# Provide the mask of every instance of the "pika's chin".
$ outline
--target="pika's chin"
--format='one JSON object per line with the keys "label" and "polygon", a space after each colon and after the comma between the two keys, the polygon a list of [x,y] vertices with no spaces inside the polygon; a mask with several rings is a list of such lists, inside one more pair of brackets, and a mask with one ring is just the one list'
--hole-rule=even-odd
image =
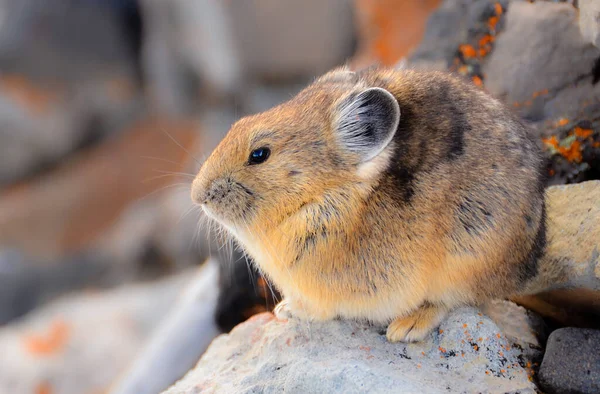
{"label": "pika's chin", "polygon": [[231,234],[235,237],[239,239],[243,232],[236,225],[236,224],[227,219],[221,215],[220,215],[210,208],[205,204],[201,204],[201,207],[204,213],[211,219],[217,222],[221,226],[222,226]]}

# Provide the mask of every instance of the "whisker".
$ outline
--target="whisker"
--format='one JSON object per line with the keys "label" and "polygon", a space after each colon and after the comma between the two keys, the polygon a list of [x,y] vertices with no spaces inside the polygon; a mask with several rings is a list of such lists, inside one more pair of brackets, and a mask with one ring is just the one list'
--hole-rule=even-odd
{"label": "whisker", "polygon": [[178,187],[183,189],[183,188],[187,189],[190,185],[189,183],[173,183],[175,184],[170,184],[155,190],[135,200],[134,202],[139,202],[152,196],[157,193],[173,188]]}
{"label": "whisker", "polygon": [[[160,179],[167,177],[182,177],[182,175],[176,174],[161,174],[163,175],[158,175],[142,180],[141,183],[145,183],[144,184],[155,180]],[[191,186],[191,183],[190,184]]]}
{"label": "whisker", "polygon": [[201,166],[201,161],[194,156],[196,155],[194,155],[181,144],[172,136],[165,130],[163,129],[160,130],[166,135],[178,146],[192,158],[197,164],[197,165]]}
{"label": "whisker", "polygon": [[183,172],[170,171],[158,170],[153,170],[156,172],[164,174],[179,175],[194,178],[196,177],[196,175],[191,173]]}
{"label": "whisker", "polygon": [[143,155],[139,157],[143,159],[148,159],[160,161],[164,162],[178,166],[181,166],[182,163],[180,163],[170,160],[164,158],[149,156]]}

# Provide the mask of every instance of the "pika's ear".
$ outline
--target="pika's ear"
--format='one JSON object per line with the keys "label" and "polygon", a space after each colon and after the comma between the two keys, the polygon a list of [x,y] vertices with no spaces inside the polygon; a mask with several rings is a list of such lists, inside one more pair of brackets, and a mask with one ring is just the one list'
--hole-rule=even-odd
{"label": "pika's ear", "polygon": [[338,115],[335,127],[341,142],[346,149],[359,154],[361,162],[369,161],[380,153],[391,141],[398,127],[400,116],[400,110],[398,102],[390,92],[381,88],[369,88],[344,100],[338,109]]}

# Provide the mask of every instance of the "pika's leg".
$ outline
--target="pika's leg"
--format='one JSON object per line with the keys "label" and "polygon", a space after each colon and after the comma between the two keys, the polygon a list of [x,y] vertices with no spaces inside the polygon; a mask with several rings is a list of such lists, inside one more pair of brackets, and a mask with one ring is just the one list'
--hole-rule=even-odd
{"label": "pika's leg", "polygon": [[386,338],[391,342],[415,342],[423,340],[429,333],[439,325],[448,312],[445,308],[427,304],[408,315],[397,318],[390,323],[387,329]]}
{"label": "pika's leg", "polygon": [[329,311],[307,307],[308,305],[292,298],[286,297],[275,306],[274,313],[278,319],[287,319],[294,317],[304,320],[328,320],[332,319],[336,316]]}

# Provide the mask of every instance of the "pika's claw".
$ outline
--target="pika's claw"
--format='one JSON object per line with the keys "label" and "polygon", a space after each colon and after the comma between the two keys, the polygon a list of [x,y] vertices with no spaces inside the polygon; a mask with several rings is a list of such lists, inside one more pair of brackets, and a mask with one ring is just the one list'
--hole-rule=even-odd
{"label": "pika's claw", "polygon": [[290,318],[297,318],[303,320],[318,321],[331,320],[336,316],[330,310],[324,309],[309,308],[306,304],[296,300],[296,299],[285,298],[275,307],[274,312],[275,316],[279,319],[286,320]]}
{"label": "pika's claw", "polygon": [[447,313],[446,309],[434,306],[425,306],[418,309],[409,315],[397,318],[390,323],[387,329],[386,336],[389,342],[417,342],[423,340],[434,328],[438,327],[441,322]]}
{"label": "pika's claw", "polygon": [[278,303],[274,309],[274,313],[277,318],[281,320],[286,320],[292,317],[293,315],[291,311],[289,299],[284,299]]}

